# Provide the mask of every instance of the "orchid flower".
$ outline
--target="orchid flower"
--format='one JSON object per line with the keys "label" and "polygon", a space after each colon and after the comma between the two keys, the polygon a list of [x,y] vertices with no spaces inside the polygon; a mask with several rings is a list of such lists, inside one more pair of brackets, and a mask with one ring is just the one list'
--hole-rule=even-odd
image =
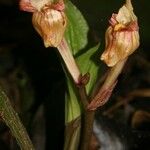
{"label": "orchid flower", "polygon": [[113,67],[115,65],[120,61],[126,58],[130,55],[138,48],[139,44],[139,34],[138,29],[139,31],[137,20],[137,18],[133,12],[133,8],[130,0],[128,0],[125,5],[122,6],[119,10],[118,14],[113,14],[109,22],[110,24],[110,25],[107,30],[105,35],[105,39],[106,43],[105,50],[101,56],[101,60],[103,60],[109,67]]}
{"label": "orchid flower", "polygon": [[44,42],[45,47],[55,47],[57,48],[65,63],[67,68],[71,75],[73,79],[76,84],[79,84],[80,74],[80,72],[77,65],[76,64],[71,52],[70,48],[64,38],[64,34],[67,24],[67,18],[64,11],[65,7],[63,0],[59,0],[59,1],[55,3],[50,0],[21,0],[20,3],[20,9],[24,11],[31,12],[33,13],[32,20],[33,25],[35,29],[39,34],[42,38]]}
{"label": "orchid flower", "polygon": [[107,30],[105,36],[106,46],[105,50],[102,55],[101,58],[107,65],[107,66],[111,67],[111,68],[102,86],[99,90],[97,94],[88,106],[89,111],[90,110],[94,110],[99,107],[102,106],[108,101],[117,82],[117,79],[123,68],[129,55],[130,55],[138,48],[139,44],[139,36],[137,18],[134,13],[133,10],[132,3],[131,5],[131,0],[126,0],[126,2],[119,10],[118,14],[113,14],[110,20],[110,25]]}

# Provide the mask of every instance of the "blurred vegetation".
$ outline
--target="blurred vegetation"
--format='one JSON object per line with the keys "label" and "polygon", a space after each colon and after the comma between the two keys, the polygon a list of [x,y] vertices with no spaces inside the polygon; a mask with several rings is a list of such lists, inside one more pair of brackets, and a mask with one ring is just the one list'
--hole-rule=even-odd
{"label": "blurred vegetation", "polygon": [[[18,4],[18,0],[0,0],[0,70],[0,83],[3,88],[11,100],[12,105],[19,114],[22,121],[28,131],[37,150],[52,149],[61,150],[63,146],[65,105],[64,99],[66,83],[58,55],[53,48],[44,49],[42,40],[32,27],[31,14],[19,10]],[[113,132],[122,132],[122,136],[126,131],[131,134],[124,136],[124,140],[131,139],[132,142],[126,144],[132,144],[132,149],[142,149],[146,143],[150,150],[149,141],[150,143],[150,63],[150,48],[149,44],[150,34],[150,23],[149,19],[150,9],[149,0],[144,1],[140,0],[137,1],[133,0],[134,9],[139,19],[140,32],[141,36],[141,43],[140,47],[135,54],[131,56],[119,79],[118,84],[110,101],[103,107],[98,110],[96,117],[98,118],[101,116],[112,120],[111,124],[115,126],[114,121],[123,126],[120,127],[125,127],[125,131],[117,130]],[[71,0],[81,11],[85,17],[90,27],[89,36],[89,45],[96,45],[99,41],[104,45],[104,34],[108,24],[108,20],[113,12],[117,12],[121,5],[123,4],[123,0],[119,1],[113,0],[94,0],[90,1],[84,0]],[[0,119],[0,150],[9,150],[18,149],[15,141],[5,124]],[[109,123],[106,121],[105,125],[106,127]]]}

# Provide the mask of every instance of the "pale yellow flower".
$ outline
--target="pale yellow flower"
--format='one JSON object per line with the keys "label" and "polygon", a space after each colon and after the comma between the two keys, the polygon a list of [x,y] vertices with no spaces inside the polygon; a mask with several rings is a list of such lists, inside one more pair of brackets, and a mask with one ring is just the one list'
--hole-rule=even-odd
{"label": "pale yellow flower", "polygon": [[64,12],[65,5],[63,0],[59,0],[59,1],[55,3],[50,0],[21,0],[20,3],[20,9],[24,11],[31,12],[33,12],[32,20],[34,28],[39,34],[42,38],[44,42],[45,47],[57,47],[58,50],[60,54],[63,59],[65,64],[75,83],[78,84],[80,83],[80,78],[81,74],[79,69],[77,65],[71,52],[70,48],[67,43],[64,37],[64,33],[66,28],[67,22],[67,18]]}
{"label": "pale yellow flower", "polygon": [[32,20],[35,30],[39,33],[42,38],[44,42],[45,47],[57,47],[60,43],[64,35],[65,30],[66,28],[67,20],[66,16],[64,12],[64,8],[65,8],[63,0],[60,0],[60,1],[56,3],[52,3],[51,0],[21,0],[19,4],[20,5],[20,9],[29,12],[33,12]]}
{"label": "pale yellow flower", "polygon": [[43,38],[45,47],[57,47],[60,43],[64,35],[64,34],[66,27],[67,22],[65,21],[67,20],[65,15],[63,11],[61,11],[51,8],[51,6],[47,5],[40,10],[42,11],[34,11],[32,19],[33,25],[36,30],[41,36]]}
{"label": "pale yellow flower", "polygon": [[109,67],[113,67],[115,65],[120,61],[124,59],[130,55],[138,48],[139,44],[139,30],[137,21],[137,17],[134,15],[132,6],[130,1],[128,0],[128,3],[127,3],[119,10],[118,14],[113,14],[110,20],[110,25],[107,30],[105,34],[105,50],[101,56],[101,60],[103,60]]}

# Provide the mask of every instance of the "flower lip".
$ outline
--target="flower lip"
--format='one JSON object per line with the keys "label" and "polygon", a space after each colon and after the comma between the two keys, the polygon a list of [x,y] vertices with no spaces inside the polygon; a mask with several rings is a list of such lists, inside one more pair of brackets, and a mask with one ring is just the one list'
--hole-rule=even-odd
{"label": "flower lip", "polygon": [[124,25],[120,23],[116,24],[113,29],[115,31],[113,32],[126,31],[132,31],[130,32],[134,31],[138,31],[139,29],[137,21],[133,21],[135,22],[131,22],[130,24],[126,25]]}
{"label": "flower lip", "polygon": [[122,23],[118,21],[117,20],[117,15],[119,14],[112,14],[112,16],[110,20],[109,21],[110,25],[114,28],[112,29],[117,32],[118,31],[138,31],[139,29],[138,25],[137,20],[131,21],[127,23],[126,21],[126,23]]}

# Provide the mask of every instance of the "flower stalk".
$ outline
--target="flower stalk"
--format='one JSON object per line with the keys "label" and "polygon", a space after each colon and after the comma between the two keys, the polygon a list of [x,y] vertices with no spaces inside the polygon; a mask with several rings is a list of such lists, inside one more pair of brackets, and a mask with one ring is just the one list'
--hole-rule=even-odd
{"label": "flower stalk", "polygon": [[61,42],[58,46],[57,48],[64,61],[67,68],[73,79],[76,84],[79,84],[80,82],[80,78],[81,74],[77,65],[74,58],[68,45],[64,37]]}
{"label": "flower stalk", "polygon": [[99,107],[104,105],[109,99],[112,93],[112,92],[116,85],[118,76],[119,76],[127,60],[128,59],[125,59],[121,61],[113,67],[111,68],[107,76],[107,77],[104,82],[102,86],[99,90],[96,95],[91,101],[91,102],[88,106],[89,111],[90,110],[94,110]]}

